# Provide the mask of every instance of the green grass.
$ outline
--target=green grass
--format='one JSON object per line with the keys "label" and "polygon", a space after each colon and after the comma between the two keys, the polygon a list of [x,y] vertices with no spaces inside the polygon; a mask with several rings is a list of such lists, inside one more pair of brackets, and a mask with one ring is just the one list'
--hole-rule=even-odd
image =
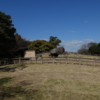
{"label": "green grass", "polygon": [[47,79],[46,85],[47,83],[57,85],[58,84],[62,85],[66,83],[66,81],[62,79],[49,79],[48,81]]}
{"label": "green grass", "polygon": [[13,79],[10,77],[4,77],[6,78],[1,78],[0,81],[0,86],[2,86],[4,84],[10,83],[9,82]]}

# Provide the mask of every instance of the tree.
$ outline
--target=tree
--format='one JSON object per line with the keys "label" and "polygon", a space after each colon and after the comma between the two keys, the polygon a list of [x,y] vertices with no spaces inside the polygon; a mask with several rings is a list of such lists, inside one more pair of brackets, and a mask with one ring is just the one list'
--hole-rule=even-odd
{"label": "tree", "polygon": [[86,43],[81,46],[81,47],[77,52],[81,54],[89,54],[89,51],[88,51],[90,47],[97,45],[97,43],[89,42],[91,43]]}
{"label": "tree", "polygon": [[16,43],[14,33],[15,35],[16,29],[12,26],[14,26],[12,23],[11,16],[10,15],[6,15],[6,14],[0,11],[0,58],[6,57],[10,56],[11,50]]}
{"label": "tree", "polygon": [[80,54],[88,54],[88,44],[83,44],[79,50],[77,52]]}
{"label": "tree", "polygon": [[26,39],[21,37],[21,34],[20,36],[17,32],[15,35],[16,43],[16,45],[19,47],[26,47],[27,48],[28,44],[29,46],[30,41]]}
{"label": "tree", "polygon": [[24,51],[28,49],[27,46],[29,45],[30,41],[21,37],[21,34],[20,36],[17,32],[15,35],[16,43],[15,47],[12,49],[13,57],[16,56],[14,57],[18,57],[19,56],[24,57]]}
{"label": "tree", "polygon": [[35,50],[37,54],[38,53],[43,52],[45,51],[48,51],[53,48],[53,46],[50,42],[43,40],[34,40],[36,41],[32,41],[28,46],[28,49],[31,50]]}
{"label": "tree", "polygon": [[100,54],[100,43],[96,44],[98,45],[94,45],[89,48],[89,53],[92,54]]}
{"label": "tree", "polygon": [[61,43],[61,40],[56,37],[50,36],[49,41],[49,42],[53,44],[55,48],[56,47],[60,45],[58,44]]}
{"label": "tree", "polygon": [[91,42],[87,44],[88,49],[92,46],[97,45],[97,43]]}

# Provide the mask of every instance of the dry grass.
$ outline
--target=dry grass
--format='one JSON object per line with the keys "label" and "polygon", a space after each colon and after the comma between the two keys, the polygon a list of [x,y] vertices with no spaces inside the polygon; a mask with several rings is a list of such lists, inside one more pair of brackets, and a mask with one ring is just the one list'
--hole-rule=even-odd
{"label": "dry grass", "polygon": [[[70,57],[76,57],[89,58],[93,58],[100,59],[100,56],[96,56],[88,55],[77,54],[71,53],[67,53],[69,54],[64,54],[65,56]],[[49,53],[42,53],[43,58],[44,57],[48,57]]]}
{"label": "dry grass", "polygon": [[100,67],[89,66],[81,65],[77,65],[55,64],[28,64],[24,65],[9,65],[8,67],[2,66],[0,68],[0,100],[100,100]]}

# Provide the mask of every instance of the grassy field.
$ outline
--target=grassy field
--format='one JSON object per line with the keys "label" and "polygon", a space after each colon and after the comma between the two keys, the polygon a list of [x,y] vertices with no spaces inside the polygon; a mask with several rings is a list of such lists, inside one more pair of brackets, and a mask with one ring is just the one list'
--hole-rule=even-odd
{"label": "grassy field", "polygon": [[54,64],[28,64],[24,65],[24,64],[19,65],[15,64],[17,65],[12,65],[0,66],[0,100],[100,100],[100,67],[88,66],[82,65],[78,65]]}
{"label": "grassy field", "polygon": [[[76,57],[89,58],[93,58],[100,59],[100,56],[87,55],[77,54],[71,53],[67,53],[69,54],[64,54],[65,56],[70,57]],[[43,57],[48,57],[49,53],[41,53]]]}

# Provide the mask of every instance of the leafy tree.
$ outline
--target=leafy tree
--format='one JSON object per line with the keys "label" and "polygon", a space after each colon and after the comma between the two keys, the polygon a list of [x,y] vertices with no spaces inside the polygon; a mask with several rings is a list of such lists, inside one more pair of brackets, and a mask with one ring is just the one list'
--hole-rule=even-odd
{"label": "leafy tree", "polygon": [[94,45],[89,48],[89,53],[94,54],[100,54],[100,43],[96,44],[98,45]]}
{"label": "leafy tree", "polygon": [[81,47],[77,52],[81,54],[89,54],[91,52],[88,51],[90,47],[97,45],[97,43],[89,42],[91,43],[86,43],[81,46]]}
{"label": "leafy tree", "polygon": [[53,46],[50,42],[43,40],[34,40],[36,41],[32,41],[28,46],[28,49],[31,50],[35,50],[37,54],[38,53],[43,52],[45,51],[48,51],[53,48]]}
{"label": "leafy tree", "polygon": [[53,44],[55,48],[56,47],[60,45],[58,44],[61,43],[61,40],[56,37],[50,36],[49,41],[49,42]]}
{"label": "leafy tree", "polygon": [[11,50],[16,43],[14,34],[16,31],[17,30],[13,27],[14,25],[12,23],[11,16],[10,15],[6,15],[6,14],[0,11],[0,58],[6,57],[10,56]]}
{"label": "leafy tree", "polygon": [[30,41],[21,37],[21,34],[20,36],[17,32],[15,35],[16,43],[16,45],[19,47],[26,47],[27,48],[28,44],[29,46]]}
{"label": "leafy tree", "polygon": [[89,49],[89,47],[96,45],[97,45],[97,43],[91,42],[87,44],[87,49]]}
{"label": "leafy tree", "polygon": [[21,34],[20,36],[17,32],[15,35],[16,43],[15,47],[12,49],[13,57],[20,57],[18,56],[24,57],[24,51],[28,49],[27,46],[29,45],[30,41],[21,37]]}
{"label": "leafy tree", "polygon": [[89,54],[88,50],[86,49],[79,49],[77,52],[80,54]]}

